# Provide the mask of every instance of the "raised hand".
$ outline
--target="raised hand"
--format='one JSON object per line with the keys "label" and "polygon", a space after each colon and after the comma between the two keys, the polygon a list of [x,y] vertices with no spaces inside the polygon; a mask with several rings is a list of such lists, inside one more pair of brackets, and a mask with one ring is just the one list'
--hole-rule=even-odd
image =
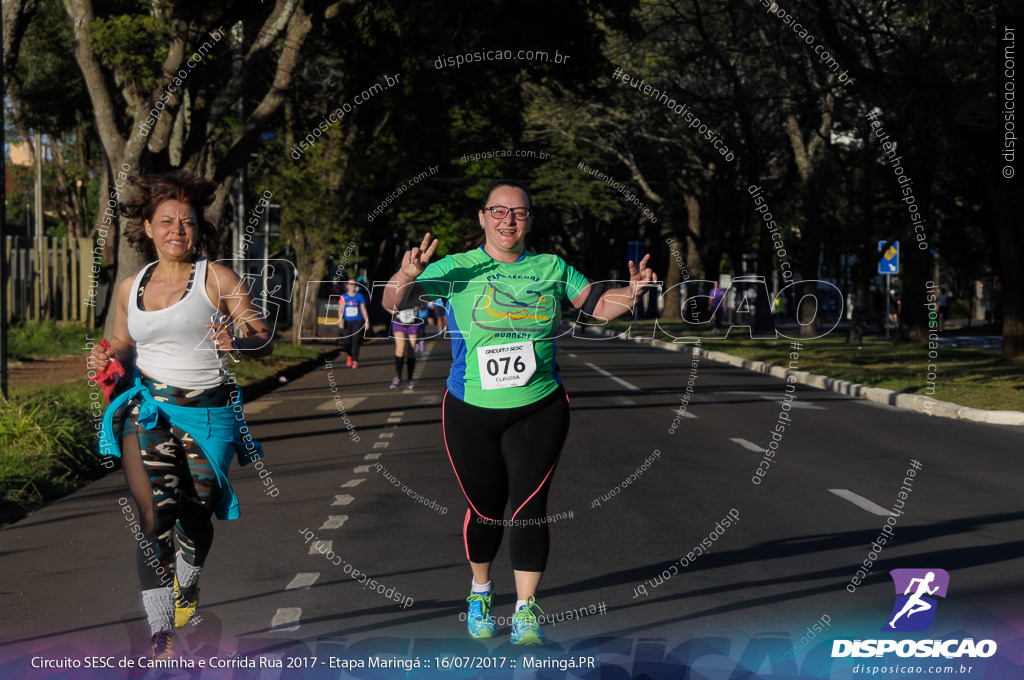
{"label": "raised hand", "polygon": [[438,245],[438,239],[435,238],[431,243],[431,235],[428,231],[424,237],[420,247],[415,246],[404,254],[401,269],[402,274],[410,280],[414,280],[424,271],[435,251]]}
{"label": "raised hand", "polygon": [[629,263],[630,281],[634,291],[638,291],[644,288],[654,285],[658,282],[658,278],[651,269],[646,266],[650,256],[649,252],[641,261],[638,268],[631,259]]}

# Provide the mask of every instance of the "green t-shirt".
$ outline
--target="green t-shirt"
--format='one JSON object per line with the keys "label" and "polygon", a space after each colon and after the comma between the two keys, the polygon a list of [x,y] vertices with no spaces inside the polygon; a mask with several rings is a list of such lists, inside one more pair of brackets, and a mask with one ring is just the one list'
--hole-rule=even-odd
{"label": "green t-shirt", "polygon": [[533,403],[553,392],[562,383],[554,367],[555,347],[553,338],[560,324],[562,301],[575,299],[589,284],[589,280],[557,255],[526,252],[515,263],[503,263],[493,259],[481,247],[467,253],[451,255],[429,265],[416,281],[430,298],[444,298],[452,344],[453,361],[447,384],[452,395],[470,404],[488,408],[510,408]]}

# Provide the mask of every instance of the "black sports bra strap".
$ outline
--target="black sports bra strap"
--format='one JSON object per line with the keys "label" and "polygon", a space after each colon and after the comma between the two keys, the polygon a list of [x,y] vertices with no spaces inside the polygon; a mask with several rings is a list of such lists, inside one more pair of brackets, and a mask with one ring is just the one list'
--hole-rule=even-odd
{"label": "black sports bra strap", "polygon": [[[144,303],[144,292],[149,281],[156,266],[157,265],[147,268],[139,285],[137,296],[137,305],[140,311],[146,311]],[[197,266],[197,262],[193,261],[191,268],[188,282],[184,291],[178,301],[183,300],[192,288],[194,283]]]}

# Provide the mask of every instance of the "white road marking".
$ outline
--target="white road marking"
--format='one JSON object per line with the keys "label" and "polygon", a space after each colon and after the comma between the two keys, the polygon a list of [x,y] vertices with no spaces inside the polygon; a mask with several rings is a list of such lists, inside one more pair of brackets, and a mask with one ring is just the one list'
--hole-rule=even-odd
{"label": "white road marking", "polygon": [[[786,400],[783,396],[759,394],[751,391],[727,390],[713,392],[716,394],[732,394],[748,396],[748,397],[757,396],[763,399],[780,403]],[[827,408],[806,400],[794,399],[790,402],[793,408],[807,410],[827,410]]]}
{"label": "white road marking", "polygon": [[320,573],[318,572],[299,572],[286,587],[285,590],[303,589],[307,589],[313,585],[318,580]]}
{"label": "white road marking", "polygon": [[[366,399],[365,397],[344,397],[342,401],[343,408],[347,410],[347,412]],[[338,409],[338,405],[333,399],[324,401],[317,406],[315,410],[318,411],[335,411]]]}
{"label": "white road marking", "polygon": [[379,449],[385,449],[389,447],[390,442],[384,441],[379,441],[374,443],[372,448],[376,450]]}
{"label": "white road marking", "polygon": [[576,354],[574,353],[568,353],[568,356],[572,358],[578,358]]}
{"label": "white road marking", "polygon": [[[792,407],[796,409],[811,410],[827,410],[826,407],[820,406],[812,402],[797,399],[791,401]],[[785,401],[784,397],[782,397],[771,395],[759,395],[764,399],[780,403]]]}
{"label": "white road marking", "polygon": [[379,453],[369,453],[364,456],[364,460],[375,460],[379,459],[381,454]]}
{"label": "white road marking", "polygon": [[602,368],[590,362],[585,362],[587,366],[624,387],[633,391],[640,391],[642,389],[616,376]]}
{"label": "white road marking", "polygon": [[370,473],[370,465],[361,465],[355,467],[353,471],[357,474]]}
{"label": "white road marking", "polygon": [[413,377],[416,381],[420,379],[424,371],[435,343],[429,341],[420,353],[416,368]]}
{"label": "white road marking", "polygon": [[359,478],[361,479],[353,479],[348,481],[341,486],[341,488],[348,488],[355,487],[362,483],[365,479]]}
{"label": "white road marking", "polygon": [[748,450],[755,452],[760,453],[764,452],[764,447],[761,447],[754,443],[742,438],[730,438],[730,442],[731,441],[739,445]]}
{"label": "white road marking", "polygon": [[[317,540],[312,543],[308,554],[324,554],[329,552],[333,552],[333,540]],[[322,546],[324,550],[319,550],[316,546]]]}
{"label": "white road marking", "polygon": [[399,417],[404,415],[404,411],[400,411],[396,412],[393,412],[389,414],[390,416],[395,417]]}
{"label": "white road marking", "polygon": [[244,413],[247,415],[257,414],[262,412],[273,406],[279,405],[282,401],[273,399],[262,399],[257,401],[248,403],[244,405]]}
{"label": "white road marking", "polygon": [[290,607],[286,608],[278,608],[271,621],[271,628],[275,631],[291,631],[300,629],[301,608],[295,607]]}
{"label": "white road marking", "polygon": [[378,436],[379,439],[388,439],[393,438],[394,434],[395,433],[380,433]]}
{"label": "white road marking", "polygon": [[857,494],[845,489],[828,489],[828,491],[875,515],[887,517],[892,515],[892,512]]}
{"label": "white road marking", "polygon": [[388,423],[397,423],[401,421],[401,417],[390,417],[385,421]]}
{"label": "white road marking", "polygon": [[347,494],[335,494],[335,500],[332,504],[332,506],[343,505],[348,505],[354,500],[354,496]]}
{"label": "white road marking", "polygon": [[[682,416],[684,419],[687,418],[693,419],[699,417],[688,410],[685,411],[683,411]],[[673,407],[672,412],[673,414],[678,416],[678,409]]]}
{"label": "white road marking", "polygon": [[636,402],[630,398],[621,396],[616,396],[611,398],[611,401],[617,405],[624,406],[629,406],[636,405]]}
{"label": "white road marking", "polygon": [[318,530],[333,529],[339,528],[346,522],[349,517],[348,515],[328,515],[328,517],[324,524],[318,528]]}

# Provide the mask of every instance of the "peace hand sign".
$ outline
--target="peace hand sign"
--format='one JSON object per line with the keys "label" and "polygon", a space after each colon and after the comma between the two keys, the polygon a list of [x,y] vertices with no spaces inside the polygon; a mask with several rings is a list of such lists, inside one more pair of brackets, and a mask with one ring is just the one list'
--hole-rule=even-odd
{"label": "peace hand sign", "polygon": [[420,247],[414,247],[403,255],[401,270],[402,274],[411,280],[415,280],[424,271],[435,251],[438,245],[438,239],[430,240],[431,236],[430,232],[426,232]]}
{"label": "peace hand sign", "polygon": [[638,268],[631,259],[629,262],[630,280],[635,292],[654,285],[658,282],[658,278],[651,269],[646,267],[650,254],[648,253],[641,261]]}

